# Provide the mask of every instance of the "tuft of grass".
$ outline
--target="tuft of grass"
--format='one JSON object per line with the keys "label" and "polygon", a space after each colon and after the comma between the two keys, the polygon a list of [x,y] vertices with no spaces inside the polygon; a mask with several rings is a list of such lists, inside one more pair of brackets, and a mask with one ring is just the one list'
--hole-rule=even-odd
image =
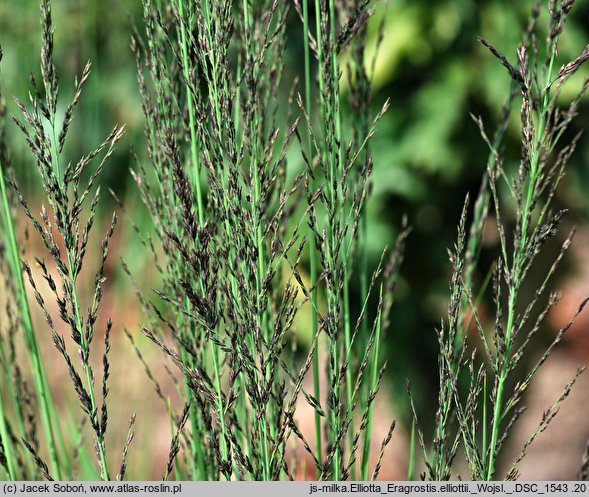
{"label": "tuft of grass", "polygon": [[[369,272],[367,239],[370,228],[367,213],[373,167],[372,139],[389,103],[372,116],[372,83],[377,55],[367,61],[368,24],[378,3],[365,0],[294,0],[292,4],[276,0],[143,0],[143,25],[134,27],[132,41],[145,124],[145,153],[133,154],[136,190],[154,226],[151,234],[128,220],[159,274],[155,289],[140,288],[125,260],[120,264],[143,312],[140,334],[125,330],[140,366],[169,416],[170,444],[161,479],[236,480],[292,480],[309,471],[319,480],[378,479],[396,428],[393,419],[383,440],[374,441],[375,407],[385,374],[382,346],[391,327],[394,297],[410,229],[403,218],[394,247],[384,250],[375,269]],[[495,133],[488,137],[481,118],[472,116],[490,152],[475,202],[466,197],[449,257],[452,271],[447,312],[437,329],[439,388],[431,443],[420,428],[409,381],[407,385],[413,417],[407,479],[416,478],[416,445],[421,446],[426,461],[422,479],[448,480],[462,451],[472,480],[498,479],[498,459],[522,410],[522,398],[536,373],[588,303],[587,299],[529,368],[529,347],[560,295],[545,295],[572,238],[571,232],[530,298],[524,290],[540,253],[557,234],[564,212],[551,210],[554,196],[579,139],[565,135],[589,82],[566,110],[558,107],[561,87],[589,57],[589,48],[559,68],[558,43],[574,1],[549,0],[546,45],[540,50],[540,3],[536,1],[514,63],[487,41],[479,40],[507,70],[511,84]],[[32,203],[12,174],[2,128],[0,135],[0,266],[7,303],[0,341],[0,373],[8,391],[0,399],[0,473],[9,479],[72,479],[89,463],[96,478],[124,480],[135,433],[135,413],[130,418],[116,472],[107,442],[113,321],[100,319],[107,259],[118,220],[113,214],[100,244],[97,264],[91,269],[87,254],[101,198],[97,181],[125,130],[117,125],[97,147],[76,160],[67,156],[65,144],[91,68],[89,62],[75,81],[72,99],[61,108],[50,0],[41,0],[42,45],[39,83],[33,75],[28,102],[15,100],[20,113],[13,118],[29,148],[42,188],[41,206]],[[32,318],[27,281],[69,378],[83,418],[73,427],[61,422],[50,395]],[[284,63],[290,14],[300,17],[304,59],[303,88],[285,78]],[[514,479],[529,447],[554,418],[584,368],[580,368],[546,412],[504,477]],[[17,235],[14,211],[18,204],[45,247],[45,255],[32,253],[35,263],[25,260]],[[521,159],[515,172],[510,172],[502,143],[513,109],[520,104]],[[501,244],[492,264],[483,266],[483,233],[493,215]],[[151,342],[172,382],[168,392],[138,341]],[[29,356],[35,389],[30,388],[16,355],[23,344]],[[494,322],[489,327],[478,311],[484,298],[492,300]],[[313,430],[304,432],[299,415],[305,409],[313,413]],[[310,334],[308,350],[299,350],[297,342],[302,334]],[[89,457],[84,444],[89,429],[94,453]],[[176,413],[170,396],[178,394],[183,409]],[[586,453],[578,476],[588,477]],[[360,298],[356,307],[351,299],[356,281]],[[90,269],[89,293],[80,290]],[[383,39],[384,19],[377,32],[377,47]],[[509,206],[516,206],[513,220],[506,215]]]}

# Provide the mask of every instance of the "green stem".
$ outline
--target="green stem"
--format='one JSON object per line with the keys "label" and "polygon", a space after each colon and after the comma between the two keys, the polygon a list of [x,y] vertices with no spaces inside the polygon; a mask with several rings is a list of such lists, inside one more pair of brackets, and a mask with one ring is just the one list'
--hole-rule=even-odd
{"label": "green stem", "polygon": [[[522,283],[521,278],[522,265],[526,255],[529,223],[537,178],[539,173],[542,143],[544,139],[549,101],[549,89],[543,91],[538,112],[538,122],[533,147],[530,158],[530,173],[527,181],[525,198],[521,214],[521,236],[519,246],[515,247],[512,272],[512,281],[509,288],[508,315],[505,336],[503,359],[497,380],[496,392],[493,411],[489,457],[486,477],[489,481],[494,477],[500,426],[503,419],[503,399],[510,362],[513,333],[516,317],[516,306],[519,289]],[[556,41],[552,48],[550,61],[546,77],[546,88],[551,81],[556,52]]]}
{"label": "green stem", "polygon": [[[351,357],[351,330],[350,315],[349,292],[349,280],[348,267],[346,263],[344,267],[344,299],[343,303],[344,321],[344,334],[346,357]],[[351,364],[348,364],[346,371],[346,405],[348,409],[351,409],[353,404],[352,399],[353,395],[352,390],[353,390]],[[348,435],[350,451],[352,449],[354,441],[354,424],[353,415],[353,411],[350,415],[349,431]],[[352,480],[355,480],[356,471],[355,464],[351,467],[351,476]]]}
{"label": "green stem", "polygon": [[200,178],[200,164],[198,150],[198,140],[196,132],[196,121],[194,104],[190,88],[188,82],[190,79],[189,65],[186,28],[183,17],[183,0],[178,0],[178,13],[181,20],[180,25],[181,47],[184,77],[186,81],[186,95],[189,117],[190,139],[190,144],[193,174],[193,183],[196,191],[197,209],[199,222],[202,226],[204,222],[204,211],[201,187]]}
{"label": "green stem", "polygon": [[[75,264],[76,256],[71,250],[67,250],[67,259],[69,270],[69,282],[71,286],[74,316],[76,325],[81,337],[81,351],[88,353],[89,344],[86,343],[79,303],[75,272]],[[66,189],[61,169],[57,144],[57,132],[55,124],[55,114],[50,118],[51,134],[51,158],[54,172],[62,189]],[[87,385],[93,413],[98,417],[98,406],[94,389],[94,383],[89,364],[86,363],[82,365],[85,372]],[[97,441],[99,460],[101,468],[101,477],[107,481],[110,479],[107,466],[104,445],[104,434],[97,435]]]}
{"label": "green stem", "polygon": [[483,386],[483,405],[482,434],[482,449],[481,454],[482,462],[482,467],[486,467],[487,449],[488,444],[487,423],[488,423],[487,416],[487,405],[488,401],[487,384],[487,378],[485,375]]}
{"label": "green stem", "polygon": [[[305,107],[308,118],[311,119],[312,106],[311,103],[311,68],[309,40],[309,23],[308,0],[303,0],[303,25],[305,72]],[[316,290],[318,266],[317,263],[317,249],[314,236],[310,236],[310,260],[311,304],[312,336],[313,340],[317,339],[318,325],[317,304],[318,306],[317,289]],[[313,390],[315,399],[320,403],[319,352],[316,346],[313,352]],[[315,433],[316,455],[317,460],[321,461],[322,455],[321,420],[321,414],[315,409]],[[307,156],[311,162],[312,147],[311,134],[307,133]],[[311,179],[310,187],[312,192],[315,190],[315,181]],[[318,479],[321,473],[320,469],[316,467],[316,473]]]}
{"label": "green stem", "polygon": [[416,430],[415,419],[413,419],[411,429],[410,448],[409,461],[407,481],[413,481],[415,476],[415,457],[416,453],[415,448],[415,432]]}
{"label": "green stem", "polygon": [[[502,420],[503,400],[504,391],[507,374],[508,361],[504,360],[504,364],[500,371],[497,381],[496,395],[493,410],[490,448],[486,479],[490,480],[494,477],[495,468],[496,448],[499,436],[499,428]],[[516,292],[510,292],[509,303],[509,309],[508,324],[506,330],[511,333],[513,326],[515,313],[510,309],[515,308],[514,299]],[[505,359],[509,357],[511,347],[510,346],[511,335],[506,333],[506,346]]]}
{"label": "green stem", "polygon": [[[382,313],[380,310],[377,317],[375,340],[370,375],[370,389],[372,395],[375,392],[378,380],[382,324]],[[371,437],[374,408],[374,402],[372,402],[368,408],[367,421],[363,444],[363,450],[361,464],[361,480],[366,481],[368,478],[368,466],[371,443]],[[380,291],[380,298],[382,301],[382,285]]]}
{"label": "green stem", "polygon": [[[330,410],[331,416],[331,423],[333,427],[334,438],[334,442],[338,439],[341,426],[340,413],[340,405],[341,401],[340,396],[340,391],[338,379],[338,375],[340,367],[339,352],[339,345],[337,336],[331,336],[331,352],[333,359],[332,384],[334,386],[333,397],[333,409]],[[340,480],[341,472],[341,448],[339,445],[343,442],[338,442],[338,447],[335,447],[335,449],[333,460],[333,478],[336,482]]]}
{"label": "green stem", "polygon": [[[68,258],[70,278],[70,283],[72,291],[73,306],[76,325],[81,337],[81,348],[87,355],[89,346],[86,340],[81,317],[79,301],[76,280],[74,274],[73,254],[68,253]],[[97,433],[96,439],[98,450],[99,460],[101,468],[101,476],[103,480],[108,481],[110,480],[106,458],[104,443],[104,432],[99,437]],[[95,393],[93,378],[89,363],[84,363],[83,368],[85,372],[88,391],[91,403],[92,411],[98,417],[98,406]]]}
{"label": "green stem", "polygon": [[[331,175],[329,179],[332,184],[336,183],[335,188],[330,188],[335,196],[335,204],[332,204],[339,218],[333,222],[341,226],[342,202],[340,187],[343,174],[343,152],[341,144],[341,123],[339,95],[339,76],[335,18],[335,0],[329,0],[329,14],[331,43],[332,47],[331,54],[332,84],[332,109],[335,128],[335,140],[336,152],[331,154]],[[332,226],[330,230],[331,240],[334,245],[332,251],[334,259],[334,274],[337,278],[338,271],[337,266],[342,262],[344,270],[344,287],[347,286],[348,270],[348,259],[341,261],[342,253],[335,253],[335,239],[331,231],[335,231]],[[340,393],[338,387],[335,392],[336,400],[336,409],[334,413],[335,425],[335,432],[339,433],[341,425]],[[334,475],[336,480],[340,479],[341,471],[342,455],[339,447],[335,454],[334,461],[335,470]],[[349,319],[349,302],[346,303],[347,296],[344,290],[344,322]],[[334,362],[337,371],[339,374],[339,347],[336,343]],[[339,282],[335,281],[335,288],[339,288]],[[346,336],[344,336],[344,347],[347,342]]]}
{"label": "green stem", "polygon": [[[192,454],[192,462],[191,460],[193,475],[195,475],[197,470],[196,466],[198,463],[198,469],[201,480],[208,480],[208,475],[205,460],[205,456],[203,450],[203,446],[197,438],[203,436],[202,424],[199,417],[195,406],[191,403],[189,410],[190,421],[194,436],[190,437],[190,446]],[[181,348],[180,354],[184,364],[189,364],[189,357],[184,348]],[[184,386],[187,398],[192,396],[187,378],[184,376]]]}

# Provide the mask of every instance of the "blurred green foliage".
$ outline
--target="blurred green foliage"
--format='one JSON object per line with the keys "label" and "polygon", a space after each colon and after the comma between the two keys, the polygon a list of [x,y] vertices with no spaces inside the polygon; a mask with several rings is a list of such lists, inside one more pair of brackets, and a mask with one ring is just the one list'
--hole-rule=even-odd
{"label": "blurred green foliage", "polygon": [[[491,132],[509,88],[506,72],[476,40],[477,34],[491,41],[513,60],[532,3],[507,0],[395,0],[381,3],[372,22],[367,61],[372,59],[380,21],[384,21],[384,38],[375,63],[374,114],[388,97],[393,105],[383,119],[371,147],[374,156],[373,197],[369,204],[370,227],[367,239],[374,267],[384,246],[391,243],[405,213],[413,227],[388,340],[390,354],[389,367],[397,405],[406,406],[404,383],[409,376],[415,384],[414,392],[429,396],[437,374],[435,329],[445,312],[449,271],[446,248],[453,243],[458,218],[466,192],[476,196],[488,153],[468,113],[480,114]],[[56,58],[59,73],[63,108],[72,91],[74,78],[89,58],[94,68],[81,102],[68,146],[74,156],[98,143],[116,123],[127,123],[127,133],[110,166],[104,171],[103,182],[123,197],[137,224],[144,230],[141,211],[133,208],[139,202],[128,171],[131,166],[130,146],[144,154],[142,113],[136,81],[136,68],[129,46],[134,23],[141,23],[142,9],[140,0],[60,0],[54,2]],[[28,73],[38,74],[40,39],[38,0],[1,1],[0,6],[0,42],[4,51],[1,83],[5,95],[26,99],[30,88]],[[574,208],[576,216],[584,217],[589,210],[585,192],[589,181],[589,146],[586,140],[575,156],[572,170],[558,201]],[[561,46],[563,63],[578,55],[589,39],[589,2],[578,1]],[[289,27],[290,42],[286,55],[285,99],[293,78],[303,72],[301,24],[292,8]],[[34,187],[30,157],[15,126],[8,126],[15,173]],[[139,267],[146,262],[141,256],[142,248],[130,228],[121,236],[128,252],[134,254],[131,262]],[[516,164],[519,156],[516,111],[507,141],[508,154]],[[589,114],[584,101],[577,127],[585,127]],[[574,77],[579,85],[586,71]],[[14,111],[14,104],[9,97],[9,111]]]}

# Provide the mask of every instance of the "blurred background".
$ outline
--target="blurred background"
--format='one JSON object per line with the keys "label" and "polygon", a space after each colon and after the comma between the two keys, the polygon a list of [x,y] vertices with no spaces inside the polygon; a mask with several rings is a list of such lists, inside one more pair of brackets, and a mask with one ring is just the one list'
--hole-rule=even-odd
{"label": "blurred background", "polygon": [[[412,227],[387,340],[388,374],[379,409],[397,418],[399,426],[386,461],[384,477],[405,478],[407,462],[407,433],[412,425],[404,382],[411,380],[422,427],[427,433],[434,419],[437,384],[437,343],[435,330],[446,311],[450,270],[446,249],[453,244],[465,194],[476,195],[489,153],[468,113],[481,115],[491,134],[509,90],[508,76],[498,62],[476,41],[477,34],[489,40],[513,60],[530,8],[530,3],[507,0],[394,0],[376,11],[373,29],[384,15],[385,36],[375,66],[373,110],[375,115],[388,97],[392,105],[381,122],[372,145],[375,164],[372,195],[368,205],[370,264],[374,267],[384,246],[393,243],[404,214]],[[124,442],[129,414],[137,412],[137,448],[129,457],[129,474],[139,478],[158,477],[165,462],[170,434],[168,419],[123,332],[127,327],[150,364],[157,364],[160,355],[137,334],[142,315],[129,281],[120,268],[120,258],[125,259],[143,288],[154,287],[150,258],[130,228],[130,220],[144,231],[151,229],[128,170],[133,165],[129,151],[132,146],[142,160],[145,154],[142,113],[136,81],[136,68],[129,46],[134,23],[141,24],[142,9],[140,0],[62,0],[54,2],[55,50],[63,106],[72,93],[74,78],[90,59],[93,70],[82,97],[68,143],[73,158],[97,145],[116,124],[126,123],[127,133],[100,179],[103,185],[113,189],[126,205],[109,260],[108,283],[102,315],[114,318],[109,446],[115,452]],[[555,202],[568,210],[562,233],[577,224],[579,233],[555,283],[565,295],[547,321],[544,341],[569,319],[581,299],[589,293],[589,140],[582,139]],[[564,406],[560,418],[541,437],[522,468],[523,479],[574,478],[589,432],[589,419],[586,414],[589,384],[582,379]],[[17,112],[12,96],[26,100],[30,88],[29,73],[39,74],[40,29],[38,1],[0,1],[0,42],[4,53],[0,82],[10,112]],[[579,364],[589,359],[589,317],[580,320],[537,379],[527,399],[529,410],[518,425],[513,442],[515,452]],[[565,62],[577,56],[589,40],[589,2],[578,0],[562,40],[560,58]],[[35,198],[37,180],[29,152],[16,126],[8,122],[8,141],[15,173],[29,198]],[[293,10],[289,18],[285,92],[295,76],[303,74],[301,24]],[[59,401],[74,406],[65,370],[46,337],[45,358]],[[516,111],[505,140],[508,169],[518,162],[520,146]],[[490,225],[484,240],[483,265],[487,267],[497,248],[496,233]],[[563,103],[571,98],[588,72],[582,68],[562,95]],[[573,131],[584,129],[589,120],[588,101],[583,100]],[[104,228],[116,206],[109,196],[104,194],[101,208]],[[25,247],[29,258],[42,248],[33,233]],[[558,239],[548,248],[546,258],[558,251]],[[64,412],[64,421],[79,418],[79,412]],[[388,416],[378,416],[385,431]],[[293,162],[300,161],[297,154],[289,154]],[[161,423],[161,430],[153,430],[154,423]],[[377,31],[372,29],[372,47]]]}

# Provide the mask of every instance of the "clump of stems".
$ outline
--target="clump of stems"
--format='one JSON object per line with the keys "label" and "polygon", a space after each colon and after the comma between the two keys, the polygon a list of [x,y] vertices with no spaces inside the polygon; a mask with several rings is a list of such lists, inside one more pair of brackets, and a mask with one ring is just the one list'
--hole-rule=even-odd
{"label": "clump of stems", "polygon": [[[151,239],[142,241],[152,251],[162,278],[162,288],[156,291],[166,311],[139,293],[150,319],[142,331],[182,373],[184,395],[188,400],[183,417],[172,416],[183,436],[175,438],[165,478],[174,470],[174,457],[184,448],[187,464],[179,473],[197,479],[237,478],[266,480],[294,478],[297,466],[287,456],[292,444],[301,446],[314,461],[318,479],[376,478],[394,425],[384,443],[374,472],[369,474],[373,406],[384,370],[380,358],[380,345],[389,314],[406,232],[400,237],[396,248],[363,283],[361,313],[353,317],[349,302],[349,283],[356,260],[366,261],[365,246],[357,247],[372,164],[368,143],[385,108],[373,120],[368,117],[369,82],[364,61],[365,25],[372,12],[367,3],[335,10],[335,2],[320,1],[315,4],[316,31],[312,33],[309,4],[294,2],[303,24],[305,57],[304,98],[293,86],[285,119],[281,117],[280,89],[288,7],[279,1],[243,2],[237,7],[230,1],[193,3],[176,0],[166,6],[144,0],[145,35],[133,38],[145,118],[149,169],[141,164],[134,174],[164,252],[160,258]],[[350,49],[350,106],[361,118],[348,147],[343,136],[339,57]],[[295,364],[286,352],[288,343],[295,339],[295,317],[302,305],[310,305],[312,338],[309,353]],[[315,440],[310,442],[299,427],[295,409],[301,396],[316,413]],[[306,166],[295,178],[288,174],[286,154],[296,134]],[[367,325],[368,299],[373,290],[379,290],[379,305],[371,325]],[[326,356],[327,392],[319,391],[323,349]],[[310,284],[302,273],[303,256],[310,253]],[[314,392],[307,392],[304,379],[311,374]],[[296,100],[302,118],[290,116]],[[319,112],[312,116],[315,90]],[[155,388],[166,402],[156,379]],[[168,346],[169,332],[175,345]]]}

